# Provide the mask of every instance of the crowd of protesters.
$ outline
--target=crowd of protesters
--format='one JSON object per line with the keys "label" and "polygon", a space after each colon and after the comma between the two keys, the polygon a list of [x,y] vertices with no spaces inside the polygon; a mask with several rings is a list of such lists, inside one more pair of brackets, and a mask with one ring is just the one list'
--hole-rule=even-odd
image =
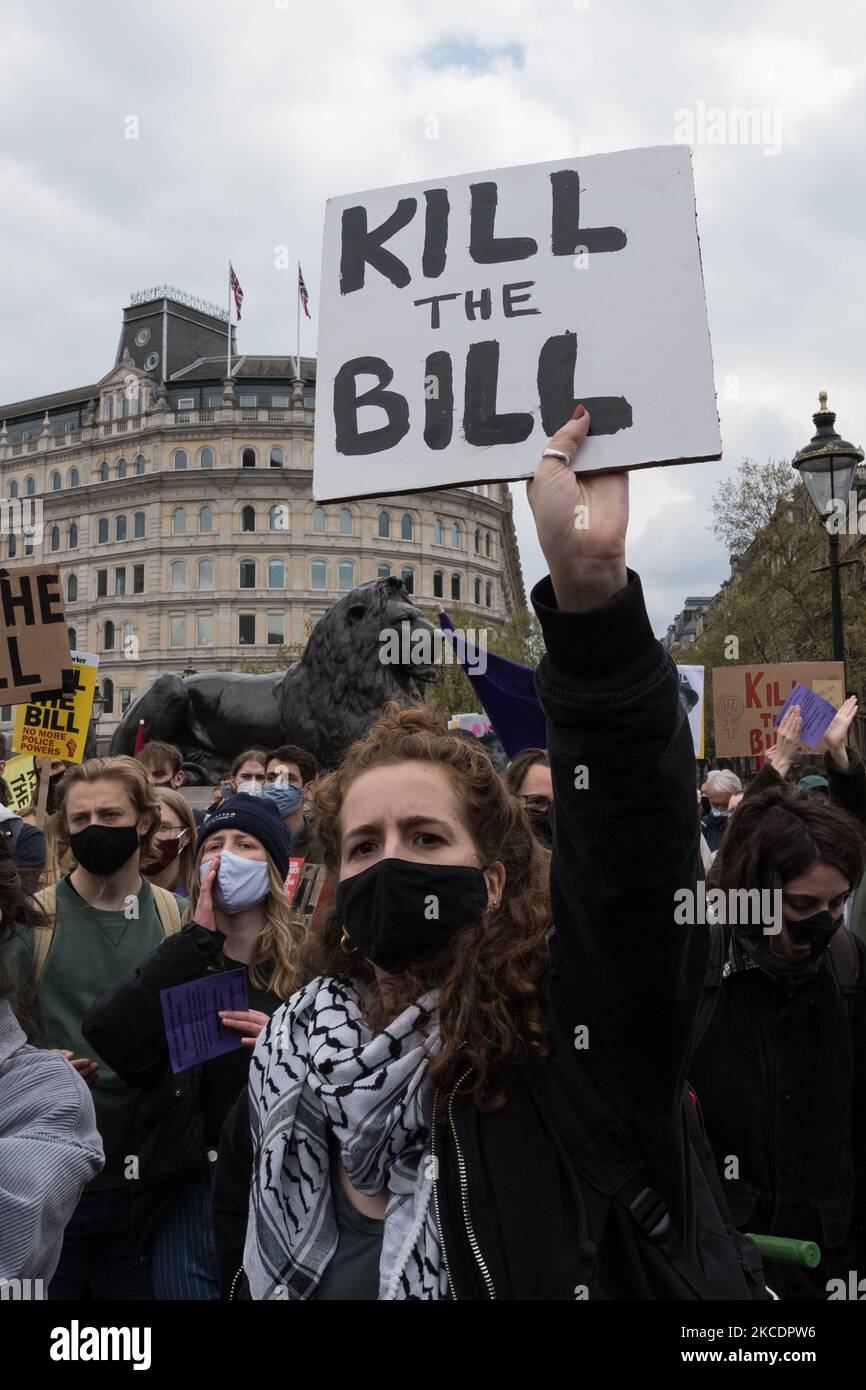
{"label": "crowd of protesters", "polygon": [[[745,787],[729,769],[714,769],[697,790],[692,742],[675,666],[651,634],[638,576],[626,568],[627,475],[576,477],[561,457],[575,458],[590,425],[580,408],[538,467],[529,495],[549,574],[532,592],[546,647],[535,681],[547,720],[548,749],[524,749],[501,775],[480,743],[418,707],[386,706],[369,732],[327,773],[299,746],[243,750],[223,772],[205,812],[188,803],[181,750],[152,740],[136,755],[52,767],[49,813],[41,830],[0,807],[0,1279],[42,1278],[52,1300],[735,1299],[828,1298],[833,1283],[866,1264],[866,1016],[864,1012],[866,769],[848,740],[858,704],[847,699],[826,733],[825,773],[789,780],[801,732],[796,708],[784,718],[764,769]],[[242,973],[248,1007],[219,1011],[219,1027],[236,1045],[177,1072],[164,1023],[164,993],[223,973]],[[700,882],[730,898],[755,889],[780,902],[772,924],[711,913],[685,927],[674,918],[675,896]],[[304,862],[330,886],[313,930],[296,913],[292,866]],[[761,1258],[755,1234],[816,1243],[820,1265]],[[579,532],[568,521],[576,501],[591,500],[594,527]]]}

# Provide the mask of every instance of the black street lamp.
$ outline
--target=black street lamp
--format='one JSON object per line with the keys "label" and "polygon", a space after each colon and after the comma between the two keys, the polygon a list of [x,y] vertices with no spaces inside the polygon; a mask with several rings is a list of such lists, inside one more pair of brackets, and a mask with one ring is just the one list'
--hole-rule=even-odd
{"label": "black street lamp", "polygon": [[[839,530],[845,524],[855,471],[864,458],[863,450],[844,440],[833,429],[837,415],[827,408],[827,392],[822,390],[819,394],[819,411],[812,416],[816,431],[810,442],[795,455],[791,465],[799,471],[817,513],[829,536],[829,565],[816,568],[815,573],[830,570],[831,583],[834,660],[845,663],[842,599],[839,570],[843,565],[857,562],[840,560]],[[836,525],[828,524],[832,516],[836,518]]]}
{"label": "black street lamp", "polygon": [[181,673],[183,678],[187,679],[197,674],[197,669],[193,666],[191,656],[190,656],[185,667]]}

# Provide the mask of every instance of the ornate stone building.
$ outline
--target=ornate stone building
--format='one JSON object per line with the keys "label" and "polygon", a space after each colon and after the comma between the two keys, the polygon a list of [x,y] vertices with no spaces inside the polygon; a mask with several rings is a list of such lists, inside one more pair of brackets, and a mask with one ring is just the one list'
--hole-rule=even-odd
{"label": "ornate stone building", "polygon": [[[293,358],[240,355],[233,350],[228,376],[226,312],[166,286],[134,295],[125,310],[115,364],[101,382],[0,407],[0,476],[3,498],[42,501],[42,545],[13,534],[0,536],[0,561],[56,559],[61,569],[71,644],[99,654],[105,708],[99,727],[101,746],[130,702],[161,673],[236,669],[244,661],[273,661],[279,647],[299,652],[313,623],[344,593],[381,575],[401,574],[421,609],[457,602],[471,610],[477,627],[496,626],[526,603],[507,484],[495,484],[317,506],[311,496],[316,361],[302,358],[300,379]],[[8,729],[9,709],[4,706],[0,723]]]}

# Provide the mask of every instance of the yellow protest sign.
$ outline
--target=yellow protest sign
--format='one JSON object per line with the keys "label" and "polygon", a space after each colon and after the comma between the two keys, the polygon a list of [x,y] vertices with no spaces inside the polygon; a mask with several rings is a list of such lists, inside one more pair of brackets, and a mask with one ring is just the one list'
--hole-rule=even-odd
{"label": "yellow protest sign", "polygon": [[30,755],[18,755],[6,761],[3,776],[9,792],[8,809],[19,812],[32,804],[36,797],[37,776],[34,757]]}
{"label": "yellow protest sign", "polygon": [[82,762],[95,691],[99,659],[96,654],[73,652],[68,659],[74,678],[74,689],[48,700],[21,705],[16,708],[12,744],[13,751],[78,763]]}

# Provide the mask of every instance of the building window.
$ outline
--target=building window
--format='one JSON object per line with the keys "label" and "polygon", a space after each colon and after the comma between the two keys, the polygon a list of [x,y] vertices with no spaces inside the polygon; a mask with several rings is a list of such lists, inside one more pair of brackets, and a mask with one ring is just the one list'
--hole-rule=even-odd
{"label": "building window", "polygon": [[271,409],[290,409],[290,397],[286,394],[273,394],[271,401]]}
{"label": "building window", "polygon": [[285,589],[285,562],[280,559],[273,559],[268,562],[268,589]]}
{"label": "building window", "polygon": [[213,590],[214,586],[214,561],[211,559],[202,559],[198,561],[197,578],[197,586],[199,590]]}
{"label": "building window", "polygon": [[256,515],[253,506],[246,506],[242,509],[241,518],[241,533],[253,533],[256,529]]}
{"label": "building window", "polygon": [[50,487],[51,491],[57,491],[62,489],[62,479],[60,473],[56,471],[51,473],[50,482]]}
{"label": "building window", "polygon": [[288,510],[285,504],[276,504],[269,509],[268,516],[269,531],[273,533],[283,533],[287,531],[288,527]]}
{"label": "building window", "polygon": [[117,463],[117,479],[124,479],[127,477],[128,467],[127,462],[125,458],[120,458]]}
{"label": "building window", "polygon": [[285,619],[283,614],[269,614],[267,620],[267,644],[270,646],[279,646],[284,644],[285,638]]}
{"label": "building window", "polygon": [[73,522],[68,526],[67,541],[67,549],[72,550],[77,549],[79,538],[78,525]]}
{"label": "building window", "polygon": [[481,554],[481,535],[480,528],[476,528],[474,535],[474,549],[476,554]]}
{"label": "building window", "polygon": [[102,544],[108,543],[109,538],[109,523],[108,518],[104,517],[98,520],[97,531],[97,543]]}
{"label": "building window", "polygon": [[25,535],[24,542],[24,556],[27,557],[32,555],[34,551],[34,544],[32,535]]}
{"label": "building window", "polygon": [[36,484],[35,480],[32,476],[28,476],[25,480],[25,496],[35,496],[36,492]]}
{"label": "building window", "polygon": [[214,469],[214,452],[210,447],[206,447],[201,450],[199,458],[199,464],[201,469],[210,470]]}
{"label": "building window", "polygon": [[445,577],[443,571],[438,570],[434,572],[433,583],[433,593],[435,598],[440,599],[444,599],[444,585]]}
{"label": "building window", "polygon": [[176,407],[177,411],[187,411],[194,410],[196,407],[195,397],[187,397],[185,398],[178,398],[176,402]]}
{"label": "building window", "polygon": [[353,518],[350,509],[343,507],[339,513],[339,534],[342,536],[351,536],[353,533]]}
{"label": "building window", "polygon": [[239,585],[240,589],[256,589],[256,562],[253,560],[241,560],[239,566]]}
{"label": "building window", "polygon": [[9,722],[12,718],[12,705],[3,705],[0,709],[0,718],[4,722]]}
{"label": "building window", "polygon": [[120,688],[120,711],[121,715],[125,714],[131,704],[132,698],[132,688]]}
{"label": "building window", "polygon": [[188,455],[186,450],[182,449],[175,450],[172,460],[172,467],[174,471],[186,471],[188,468]]}
{"label": "building window", "polygon": [[439,545],[444,545],[444,528],[442,520],[437,517],[434,523],[434,544]]}
{"label": "building window", "polygon": [[127,517],[124,515],[118,515],[115,519],[115,541],[125,541],[127,538]]}
{"label": "building window", "polygon": [[103,597],[107,596],[108,573],[108,569],[99,569],[96,571],[97,585],[97,597]]}
{"label": "building window", "polygon": [[209,506],[205,505],[200,509],[198,517],[198,523],[199,534],[213,534],[213,509]]}
{"label": "building window", "polygon": [[54,526],[50,529],[49,536],[50,551],[58,551],[60,548],[60,542],[61,538],[59,526]]}
{"label": "building window", "polygon": [[256,621],[255,614],[238,614],[238,645],[255,645],[255,629]]}
{"label": "building window", "polygon": [[245,468],[256,468],[256,454],[254,449],[250,448],[245,448],[242,453],[242,466]]}
{"label": "building window", "polygon": [[320,507],[316,507],[312,513],[312,532],[315,534],[326,534],[326,510]]}
{"label": "building window", "polygon": [[19,495],[19,486],[17,480],[13,479],[9,485],[9,499],[17,499]]}
{"label": "building window", "polygon": [[462,549],[462,533],[460,525],[456,522],[453,522],[451,530],[451,540],[452,548]]}
{"label": "building window", "polygon": [[338,589],[341,591],[348,591],[355,587],[355,567],[353,562],[341,562],[338,567]]}
{"label": "building window", "polygon": [[103,636],[103,649],[106,651],[113,651],[115,644],[115,625],[113,621],[109,619],[104,623]]}
{"label": "building window", "polygon": [[170,647],[175,649],[182,648],[186,645],[186,617],[178,615],[170,617]]}
{"label": "building window", "polygon": [[137,455],[135,462],[135,475],[143,475],[145,472],[146,465],[144,457],[141,455]]}
{"label": "building window", "polygon": [[17,541],[16,536],[13,534],[9,536],[8,543],[8,555],[10,559],[16,557],[17,549]]}
{"label": "building window", "polygon": [[102,482],[107,482],[109,479],[109,465],[107,461],[103,461],[99,467],[97,474],[97,481]]}
{"label": "building window", "polygon": [[461,576],[455,572],[451,578],[451,597],[453,601],[460,601],[462,592]]}
{"label": "building window", "polygon": [[66,585],[66,602],[71,603],[76,602],[78,598],[78,583],[76,574],[71,574],[67,576]]}
{"label": "building window", "polygon": [[491,535],[489,531],[485,533],[485,554],[486,558],[491,558]]}
{"label": "building window", "polygon": [[246,409],[256,408],[257,404],[257,396],[254,394],[246,394],[239,397],[239,404],[241,408],[248,408]]}
{"label": "building window", "polygon": [[198,615],[196,619],[196,647],[211,647],[213,644],[213,617],[210,615]]}
{"label": "building window", "polygon": [[67,630],[70,652],[76,651],[77,647],[77,635],[75,627],[69,627]]}
{"label": "building window", "polygon": [[172,535],[178,536],[182,536],[186,534],[187,524],[187,518],[185,509],[181,506],[173,510],[171,518],[171,529]]}
{"label": "building window", "polygon": [[283,468],[285,459],[284,451],[280,446],[275,446],[270,449],[269,460],[269,464],[271,468]]}
{"label": "building window", "polygon": [[129,659],[133,659],[137,654],[137,642],[134,636],[133,629],[133,624],[130,622],[124,622],[121,627],[121,649],[124,655]]}
{"label": "building window", "polygon": [[377,577],[380,579],[386,579],[392,576],[392,569],[391,565],[387,563],[383,563],[378,566]]}
{"label": "building window", "polygon": [[138,511],[133,516],[133,537],[137,540],[145,537],[146,520],[145,513]]}
{"label": "building window", "polygon": [[186,560],[172,560],[170,568],[170,590],[176,592],[185,592],[187,587],[187,573]]}
{"label": "building window", "polygon": [[415,591],[415,572],[413,567],[409,566],[404,566],[401,571],[401,579],[409,595],[413,595]]}
{"label": "building window", "polygon": [[482,582],[479,577],[474,580],[474,601],[475,605],[480,606],[481,602],[481,588]]}
{"label": "building window", "polygon": [[489,608],[493,607],[493,586],[492,581],[488,581],[486,587],[485,606]]}
{"label": "building window", "polygon": [[102,683],[103,711],[106,714],[114,714],[114,684],[112,680],[106,678]]}
{"label": "building window", "polygon": [[[68,486],[71,488],[78,488],[80,485],[80,473],[78,468],[74,467],[70,469],[68,476]],[[16,486],[16,491],[15,495],[17,495],[17,483]]]}
{"label": "building window", "polygon": [[314,590],[323,590],[327,589],[327,567],[325,562],[315,561],[310,564],[310,587]]}
{"label": "building window", "polygon": [[114,594],[117,596],[123,596],[126,592],[126,572],[125,567],[115,568],[114,575]]}
{"label": "building window", "polygon": [[405,514],[402,519],[401,524],[401,539],[411,541],[413,538],[413,519],[409,514]]}
{"label": "building window", "polygon": [[140,594],[144,592],[144,584],[145,572],[143,564],[137,564],[133,566],[133,594]]}
{"label": "building window", "polygon": [[390,539],[391,531],[391,519],[389,513],[385,512],[380,512],[378,520],[378,534],[380,538],[385,538]]}

